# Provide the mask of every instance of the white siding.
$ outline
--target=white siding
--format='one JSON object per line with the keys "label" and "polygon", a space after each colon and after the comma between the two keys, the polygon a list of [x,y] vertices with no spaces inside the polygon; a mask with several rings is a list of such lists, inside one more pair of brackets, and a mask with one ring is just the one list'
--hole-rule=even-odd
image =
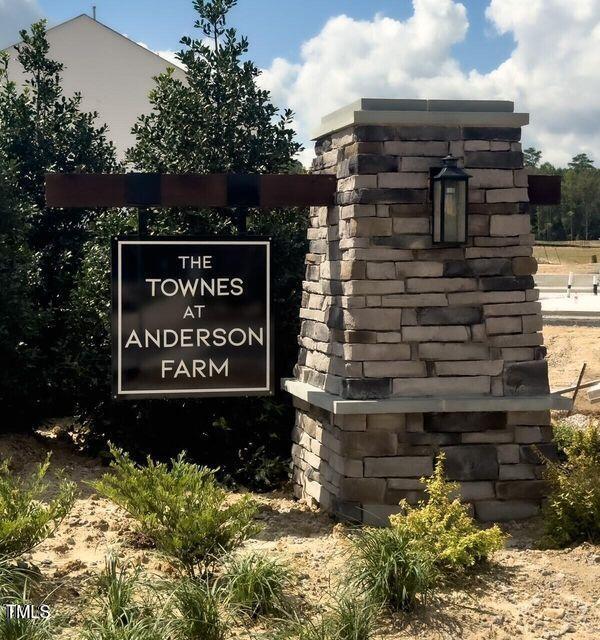
{"label": "white siding", "polygon": [[[115,143],[120,159],[124,154],[125,150],[135,142],[130,131],[138,116],[149,111],[148,94],[154,84],[153,77],[174,66],[155,54],[86,15],[82,15],[48,30],[47,34],[50,47],[50,57],[64,63],[63,84],[66,96],[80,90],[83,98],[81,107],[87,111],[95,111],[99,113],[98,123],[106,123],[109,127],[108,137]],[[13,48],[6,49],[11,57],[9,72],[12,79],[18,82],[22,81],[22,68],[14,59],[16,53]],[[180,79],[185,79],[185,72],[175,66],[175,73]]]}

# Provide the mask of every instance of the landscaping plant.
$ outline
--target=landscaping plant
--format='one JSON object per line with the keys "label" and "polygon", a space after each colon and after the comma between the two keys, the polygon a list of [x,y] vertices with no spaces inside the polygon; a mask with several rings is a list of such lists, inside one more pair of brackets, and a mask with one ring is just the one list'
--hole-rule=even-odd
{"label": "landscaping plant", "polygon": [[270,558],[262,554],[252,552],[232,557],[226,564],[222,579],[226,588],[228,601],[235,609],[247,614],[254,618],[262,615],[280,612],[286,608],[287,601],[285,591],[290,582],[291,569],[275,559]]}
{"label": "landscaping plant", "polygon": [[224,595],[220,586],[217,582],[204,579],[197,579],[183,578],[173,587],[171,617],[177,640],[223,640],[226,636],[227,625],[222,616],[222,606],[224,599]]}
{"label": "landscaping plant", "polygon": [[8,459],[0,463],[0,559],[5,558],[12,559],[30,551],[42,541],[52,535],[62,521],[72,508],[75,498],[75,484],[64,479],[59,483],[57,493],[54,498],[45,501],[44,496],[49,488],[44,480],[50,464],[50,455],[45,462],[38,465],[36,469],[29,477],[22,479],[10,471]]}
{"label": "landscaping plant", "polygon": [[403,539],[409,539],[423,553],[429,555],[435,568],[445,573],[463,570],[488,559],[491,554],[504,546],[505,536],[497,525],[481,530],[471,516],[467,505],[461,503],[459,497],[459,484],[447,480],[444,475],[444,457],[441,453],[437,459],[433,475],[422,479],[428,498],[419,502],[415,508],[403,500],[400,504],[401,512],[390,517],[391,528]]}
{"label": "landscaping plant", "polygon": [[178,640],[172,633],[171,623],[164,615],[164,608],[160,600],[150,588],[143,589],[140,569],[128,563],[122,564],[116,555],[109,553],[105,559],[105,566],[97,581],[98,592],[96,596],[97,610],[93,615],[89,615],[82,635],[84,640]]}
{"label": "landscaping plant", "polygon": [[565,462],[546,460],[545,478],[549,485],[550,493],[543,509],[544,525],[544,544],[553,547],[563,547],[576,542],[587,541],[595,543],[600,542],[600,430],[597,425],[591,425],[582,430],[563,428],[559,444],[567,458]]}
{"label": "landscaping plant", "polygon": [[365,594],[371,603],[398,611],[411,609],[418,601],[424,601],[432,590],[435,576],[431,555],[417,545],[410,534],[397,527],[373,528],[368,526],[352,539],[350,574],[352,583]]}
{"label": "landscaping plant", "polygon": [[205,575],[225,554],[234,549],[257,530],[254,519],[257,508],[255,502],[246,495],[236,500],[228,500],[228,494],[217,481],[213,470],[188,462],[182,453],[168,464],[155,462],[149,456],[145,465],[138,465],[122,450],[111,446],[112,457],[111,471],[92,484],[96,490],[124,508],[139,524],[142,532],[151,540],[162,553],[180,563],[187,573],[192,577],[199,573]]}
{"label": "landscaping plant", "polygon": [[278,631],[274,636],[277,640],[369,640],[374,636],[379,608],[364,598],[363,594],[358,593],[346,589],[323,614],[317,616],[301,615],[296,611],[292,618],[283,622]]}

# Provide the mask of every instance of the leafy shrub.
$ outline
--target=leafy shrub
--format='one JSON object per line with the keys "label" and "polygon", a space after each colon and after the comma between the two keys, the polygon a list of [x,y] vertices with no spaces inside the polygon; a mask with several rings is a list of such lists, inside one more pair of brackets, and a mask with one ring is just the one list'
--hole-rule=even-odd
{"label": "leafy shrub", "polygon": [[215,582],[211,583],[207,581],[187,578],[180,581],[176,586],[173,592],[173,605],[172,617],[178,640],[224,640],[226,633],[226,625],[221,616],[221,603],[223,599],[220,586]]}
{"label": "leafy shrub", "polygon": [[431,590],[435,576],[430,554],[420,548],[414,541],[410,534],[397,527],[385,528],[364,528],[352,541],[352,554],[350,571],[352,582],[366,594],[369,600],[377,605],[386,606],[394,610],[406,610],[412,608],[419,599],[425,599]]}
{"label": "leafy shrub", "polygon": [[114,459],[111,463],[112,473],[105,474],[100,480],[91,484],[95,489],[122,507],[138,522],[143,533],[154,542],[161,552],[179,562],[190,576],[194,576],[198,568],[204,573],[211,568],[218,559],[239,545],[257,530],[253,518],[257,509],[254,501],[246,495],[235,502],[227,502],[227,493],[216,481],[214,471],[186,461],[183,453],[172,460],[170,465],[155,462],[148,456],[146,465],[141,466],[132,461],[128,455],[118,448],[110,447]]}
{"label": "leafy shrub", "polygon": [[440,455],[437,460],[433,476],[423,479],[428,497],[428,501],[420,501],[416,507],[412,507],[405,501],[401,501],[402,513],[390,517],[391,526],[404,539],[409,539],[420,548],[421,552],[429,554],[435,567],[444,572],[465,569],[487,559],[493,552],[502,548],[505,537],[497,525],[484,530],[479,529],[469,513],[467,505],[462,504],[457,496],[459,488],[458,483],[446,481],[444,474],[444,456]]}
{"label": "leafy shrub", "polygon": [[20,479],[9,470],[9,461],[0,462],[0,558],[14,558],[31,550],[46,538],[52,535],[72,507],[75,499],[75,484],[64,479],[59,483],[57,496],[45,503],[42,499],[48,488],[44,480],[50,464],[50,455],[45,462],[37,466],[36,470],[27,479]]}
{"label": "leafy shrub", "polygon": [[567,460],[561,463],[546,460],[545,478],[550,488],[550,494],[543,509],[544,523],[544,544],[554,547],[562,547],[578,541],[600,542],[600,429],[595,424],[583,430],[572,429],[570,434],[564,433],[562,442]]}
{"label": "leafy shrub", "polygon": [[286,605],[285,588],[289,584],[290,569],[278,561],[257,553],[248,553],[231,559],[226,565],[223,580],[227,590],[229,603],[239,610],[253,617],[274,613],[284,610]]}
{"label": "leafy shrub", "polygon": [[[285,393],[277,389],[275,397],[223,398],[195,400],[158,400],[121,403],[111,401],[110,346],[110,236],[134,228],[134,217],[121,211],[95,212],[90,236],[83,248],[82,264],[65,318],[71,338],[65,348],[75,373],[71,395],[86,426],[81,435],[94,446],[104,446],[109,439],[127,450],[162,457],[174,457],[184,447],[198,463],[220,467],[229,480],[260,490],[269,490],[287,478],[285,461],[289,459],[289,425],[293,419],[293,409]],[[151,110],[135,124],[136,147],[129,153],[136,170],[144,172],[189,173],[286,173],[299,170],[294,157],[300,146],[295,142],[289,112],[278,113],[268,94],[255,83],[260,72],[245,52],[249,44],[233,28],[229,10],[235,3],[212,0],[194,3],[198,19],[192,31],[198,34],[182,41],[182,59],[187,67],[189,82],[181,82],[173,73],[159,76],[149,98]],[[272,305],[275,331],[274,378],[290,376],[297,357],[298,314],[305,268],[307,209],[252,210],[248,217],[249,233],[272,237],[272,272],[277,274],[272,286]],[[188,208],[153,210],[149,224],[151,234],[236,235],[235,226],[224,212]],[[218,48],[206,47],[205,27],[219,43]],[[165,439],[165,424],[169,424],[169,437]]]}

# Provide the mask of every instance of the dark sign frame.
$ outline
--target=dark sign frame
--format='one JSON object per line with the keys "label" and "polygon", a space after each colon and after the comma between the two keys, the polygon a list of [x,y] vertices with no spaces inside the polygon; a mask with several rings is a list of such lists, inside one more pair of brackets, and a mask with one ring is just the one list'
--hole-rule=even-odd
{"label": "dark sign frame", "polygon": [[[165,399],[179,399],[220,397],[267,396],[274,394],[274,334],[272,302],[271,237],[260,236],[153,236],[132,234],[112,238],[111,298],[112,302],[111,330],[112,334],[112,395],[114,400]],[[175,244],[185,246],[202,244],[208,247],[217,245],[221,246],[250,245],[265,247],[266,291],[265,342],[264,352],[265,384],[260,387],[244,388],[236,387],[185,389],[175,390],[171,389],[151,388],[140,390],[125,389],[123,384],[122,349],[122,262],[120,248],[125,244]]]}

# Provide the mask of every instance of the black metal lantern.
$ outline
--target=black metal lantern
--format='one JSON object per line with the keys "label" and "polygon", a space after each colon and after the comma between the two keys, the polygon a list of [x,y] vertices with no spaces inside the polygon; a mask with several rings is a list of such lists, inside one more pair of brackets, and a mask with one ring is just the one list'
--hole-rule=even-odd
{"label": "black metal lantern", "polygon": [[457,166],[457,159],[450,154],[443,159],[443,168],[432,178],[433,220],[433,243],[465,243],[467,238],[467,218],[468,184],[469,175]]}

